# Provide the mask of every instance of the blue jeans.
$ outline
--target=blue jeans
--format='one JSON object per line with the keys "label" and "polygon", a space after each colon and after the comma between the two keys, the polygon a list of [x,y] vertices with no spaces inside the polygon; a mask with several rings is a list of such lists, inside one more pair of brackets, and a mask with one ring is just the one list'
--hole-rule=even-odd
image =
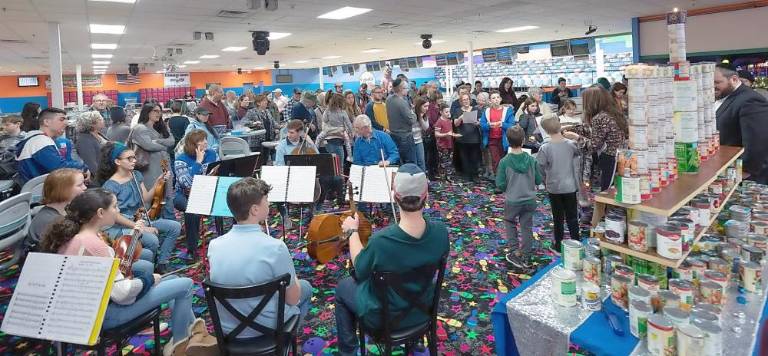
{"label": "blue jeans", "polygon": [[[200,224],[201,216],[197,214],[184,213],[184,221],[186,237],[186,243],[189,255],[196,253],[200,235]],[[176,194],[174,201],[174,205],[176,209],[183,212],[187,209],[188,198],[182,194]]]}
{"label": "blue jeans", "polygon": [[[188,337],[188,329],[195,318],[192,309],[193,280],[186,278],[179,278],[175,276],[168,276],[155,285],[143,296],[130,305],[119,305],[115,303],[110,303],[106,311],[102,328],[107,329],[118,327],[159,306],[164,303],[170,303],[171,311],[171,327],[174,342]],[[133,269],[151,270],[152,266],[135,265],[140,263],[149,264],[145,261],[136,261]]]}
{"label": "blue jeans", "polygon": [[[174,249],[176,240],[180,234],[181,228],[181,224],[175,220],[159,219],[151,222],[151,226],[157,228],[159,236],[149,233],[143,233],[141,240],[143,248],[148,249],[156,254],[159,246],[159,254],[157,264],[168,264],[171,253]],[[121,226],[115,225],[107,230],[108,234],[113,238],[124,234],[130,234],[132,230]],[[143,254],[141,259],[145,259]]]}
{"label": "blue jeans", "polygon": [[400,159],[400,164],[411,163],[416,163],[416,145],[414,141],[412,132],[404,133],[396,133],[392,132],[390,135],[396,146],[398,150]]}
{"label": "blue jeans", "polygon": [[328,153],[335,154],[339,157],[341,163],[344,164],[345,160],[344,140],[340,139],[327,139],[325,147]]}
{"label": "blue jeans", "polygon": [[300,310],[299,326],[303,325],[303,322],[307,314],[310,307],[310,302],[312,295],[313,290],[311,284],[307,281],[299,278],[299,283],[301,287],[301,293],[299,302],[298,306]]}
{"label": "blue jeans", "polygon": [[341,280],[336,287],[335,296],[335,316],[337,327],[339,354],[343,356],[356,356],[359,345],[356,333],[356,326],[355,324],[357,311],[356,304],[356,292],[357,284],[352,277],[348,277]]}
{"label": "blue jeans", "polygon": [[425,153],[423,141],[419,143],[415,144],[415,153],[416,159],[415,163],[420,167],[422,171],[427,172],[426,168],[425,157]]}

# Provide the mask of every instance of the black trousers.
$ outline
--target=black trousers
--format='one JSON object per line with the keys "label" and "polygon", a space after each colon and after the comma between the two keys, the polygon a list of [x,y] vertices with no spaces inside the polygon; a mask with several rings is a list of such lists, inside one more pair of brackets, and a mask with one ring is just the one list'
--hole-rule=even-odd
{"label": "black trousers", "polygon": [[458,146],[461,163],[461,172],[464,177],[473,179],[478,176],[478,170],[479,166],[482,162],[481,143],[462,143]]}
{"label": "black trousers", "polygon": [[423,137],[424,148],[425,152],[425,162],[428,176],[433,178],[437,175],[439,162],[438,155],[436,140],[434,135],[428,135]]}
{"label": "black trousers", "polygon": [[610,187],[614,173],[616,160],[615,156],[608,155],[603,153],[599,155],[598,163],[598,167],[600,171],[600,179],[601,191],[605,191]]}
{"label": "black trousers", "polygon": [[563,222],[567,223],[569,232],[572,239],[580,240],[580,236],[578,218],[577,192],[572,193],[558,194],[549,193],[551,208],[553,217],[554,229],[554,235],[557,246],[559,246],[564,237],[564,229]]}

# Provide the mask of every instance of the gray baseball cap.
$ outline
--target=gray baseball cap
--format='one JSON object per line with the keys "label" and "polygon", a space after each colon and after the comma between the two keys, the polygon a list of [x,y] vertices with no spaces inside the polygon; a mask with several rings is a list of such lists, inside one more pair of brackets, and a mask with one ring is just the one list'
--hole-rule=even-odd
{"label": "gray baseball cap", "polygon": [[412,163],[408,163],[399,167],[397,173],[395,174],[393,190],[398,198],[413,196],[422,198],[426,196],[428,191],[428,180],[425,173],[416,165]]}

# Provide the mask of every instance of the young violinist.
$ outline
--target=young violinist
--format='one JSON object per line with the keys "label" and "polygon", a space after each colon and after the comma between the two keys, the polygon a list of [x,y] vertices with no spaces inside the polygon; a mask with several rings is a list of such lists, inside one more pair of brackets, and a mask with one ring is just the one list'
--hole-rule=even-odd
{"label": "young violinist", "polygon": [[[175,192],[174,205],[176,209],[182,212],[186,211],[188,199],[192,185],[194,176],[206,173],[207,165],[218,160],[216,152],[213,149],[209,148],[207,139],[208,133],[202,130],[192,130],[186,134],[183,140],[183,153],[177,155],[174,163],[175,173]],[[200,215],[188,213],[184,213],[184,224],[186,228],[186,240],[189,259],[193,261],[197,261],[197,247],[200,233],[199,229],[200,219]]]}
{"label": "young violinist", "polygon": [[[111,293],[102,328],[110,329],[125,324],[142,314],[165,303],[172,302],[170,325],[173,335],[172,340],[165,346],[164,355],[171,355],[173,350],[178,354],[185,349],[188,336],[188,328],[193,323],[205,323],[200,319],[196,320],[192,310],[193,281],[188,278],[178,278],[171,276],[161,279],[160,275],[152,273],[152,264],[142,260],[135,260],[132,267],[133,278],[127,278],[118,271]],[[101,188],[89,190],[78,196],[67,206],[65,217],[54,224],[44,237],[41,246],[43,251],[65,255],[85,255],[103,257],[116,257],[116,252],[98,235],[103,228],[113,225],[121,215],[115,195]],[[143,229],[143,221],[132,224],[131,229]]]}
{"label": "young violinist", "polygon": [[[292,257],[285,243],[266,234],[260,224],[266,220],[269,212],[269,203],[267,199],[270,188],[266,182],[248,176],[231,185],[227,192],[227,204],[236,222],[229,232],[211,241],[207,254],[209,262],[209,275],[212,282],[234,287],[265,283],[286,273],[290,273],[291,279],[286,293],[285,320],[298,314],[300,323],[307,314],[312,293],[312,288],[308,281],[297,279]],[[277,294],[255,321],[262,325],[275,325],[274,315],[277,311]],[[223,332],[227,335],[239,324],[238,320],[224,309],[219,307]],[[255,299],[242,299],[231,302],[234,307],[244,313],[253,309],[260,303],[260,298]],[[259,331],[248,328],[237,336],[240,338],[259,336]]]}
{"label": "young violinist", "polygon": [[28,235],[24,243],[26,251],[37,251],[39,248],[39,244],[46,230],[59,218],[65,215],[65,207],[77,196],[81,194],[86,190],[85,179],[83,172],[79,170],[71,168],[61,168],[49,173],[44,182],[42,198],[43,206],[34,217],[31,222]]}
{"label": "young violinist", "polygon": [[[449,248],[448,231],[442,222],[425,220],[422,210],[428,194],[428,180],[425,173],[415,164],[410,163],[400,166],[395,176],[393,185],[394,199],[400,210],[400,222],[377,232],[371,236],[366,247],[363,247],[358,232],[359,221],[356,217],[349,217],[343,222],[342,229],[349,240],[350,258],[355,268],[356,279],[349,277],[340,281],[336,289],[335,316],[337,325],[340,355],[356,355],[358,341],[355,331],[355,319],[359,320],[372,329],[379,327],[378,319],[381,311],[381,303],[378,299],[371,280],[373,271],[388,271],[402,273],[423,266],[437,264]],[[398,329],[416,325],[430,317],[416,308],[411,310],[407,316],[398,323]],[[396,315],[408,309],[409,302],[400,298],[391,298],[389,306],[390,315]],[[430,289],[422,297],[421,303],[430,304],[434,290]],[[405,284],[403,288],[412,293],[418,293],[418,285]]]}
{"label": "young violinist", "polygon": [[[134,170],[136,159],[135,152],[123,144],[111,142],[102,147],[102,155],[98,175],[104,189],[113,193],[117,198],[121,213],[116,219],[116,223],[107,232],[112,238],[126,234],[126,229],[132,229],[135,224],[132,219],[138,209],[144,207],[151,202],[155,192],[156,182],[162,179],[171,179],[168,172],[156,178],[149,190],[145,186],[143,176],[140,172]],[[180,223],[174,220],[160,218],[149,223],[150,226],[142,226],[142,245],[158,254],[157,259],[157,272],[164,273],[167,269],[171,253],[174,248],[176,239],[180,234],[181,227]]]}

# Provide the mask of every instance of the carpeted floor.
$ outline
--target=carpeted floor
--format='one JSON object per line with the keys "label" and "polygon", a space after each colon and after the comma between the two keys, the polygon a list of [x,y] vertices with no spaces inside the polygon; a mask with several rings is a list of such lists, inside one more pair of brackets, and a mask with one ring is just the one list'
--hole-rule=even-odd
{"label": "carpeted floor", "polygon": [[[429,207],[425,212],[430,218],[444,221],[450,229],[451,252],[449,257],[439,315],[439,354],[444,355],[478,355],[495,354],[495,346],[490,316],[492,308],[501,295],[517,287],[529,275],[513,273],[503,257],[511,245],[505,238],[503,223],[503,195],[493,195],[492,182],[468,183],[459,180],[451,183],[441,182],[431,183]],[[320,355],[334,355],[337,351],[333,308],[335,287],[338,281],[348,275],[345,257],[321,266],[310,259],[305,249],[299,250],[300,241],[296,225],[286,239],[287,246],[293,251],[296,270],[299,277],[310,281],[314,288],[312,307],[300,334],[299,344],[303,354]],[[539,192],[538,197],[539,206],[534,220],[535,247],[539,249],[537,260],[538,267],[546,265],[552,258],[546,249],[552,236],[552,226],[548,200],[545,193]],[[29,353],[52,354],[49,345],[0,333],[0,354],[17,355]],[[123,350],[123,354],[147,355],[154,342],[150,336],[137,336],[130,339],[130,345]],[[0,275],[0,295],[11,293],[18,276],[18,269],[14,268]],[[211,326],[203,292],[198,283],[193,302],[195,315],[204,315]],[[178,239],[179,250],[172,262],[172,268],[184,267],[182,259],[186,254],[182,239]],[[271,234],[276,237],[283,235],[277,217],[272,217]],[[198,269],[183,272],[199,283],[204,275]],[[0,301],[0,320],[7,307],[8,298]],[[171,334],[165,329],[161,343],[166,343]],[[378,355],[377,347],[368,345],[369,352]],[[213,228],[208,228],[207,239],[214,237]]]}

